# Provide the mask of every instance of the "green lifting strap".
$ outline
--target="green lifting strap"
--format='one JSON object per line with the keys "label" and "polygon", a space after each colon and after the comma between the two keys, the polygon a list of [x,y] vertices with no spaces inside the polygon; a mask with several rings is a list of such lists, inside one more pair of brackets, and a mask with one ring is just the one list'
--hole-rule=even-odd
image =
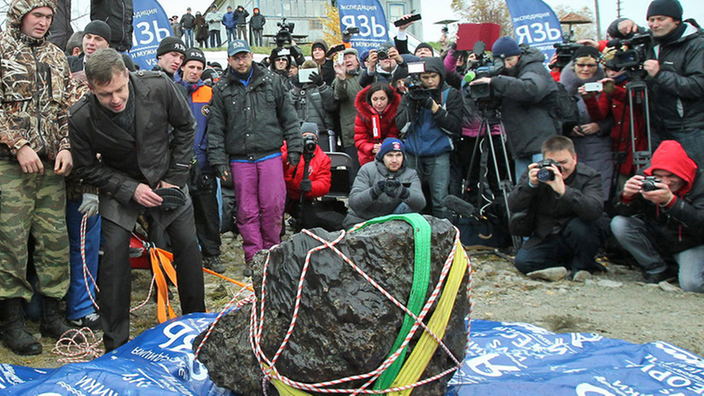
{"label": "green lifting strap", "polygon": [[[407,222],[414,228],[414,247],[415,253],[412,289],[408,300],[407,307],[416,317],[420,312],[425,302],[430,279],[430,256],[431,226],[421,214],[413,213],[411,214],[396,214],[375,218],[364,223],[358,230],[372,224],[378,224],[393,220],[399,220]],[[376,381],[373,388],[377,390],[388,389],[396,378],[405,360],[408,349],[407,345],[393,364],[388,367]],[[406,314],[400,331],[387,357],[393,354],[400,346],[407,336],[415,321],[412,317]]]}

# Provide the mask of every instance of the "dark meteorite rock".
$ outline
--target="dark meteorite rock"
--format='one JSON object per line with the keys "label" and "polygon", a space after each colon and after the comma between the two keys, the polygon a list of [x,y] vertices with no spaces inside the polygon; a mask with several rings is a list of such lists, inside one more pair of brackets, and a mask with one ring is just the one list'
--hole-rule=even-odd
{"label": "dark meteorite rock", "polygon": [[[281,374],[295,381],[314,383],[367,373],[378,367],[390,351],[403,322],[404,313],[328,248],[313,254],[305,280],[298,320],[291,338],[276,365]],[[336,246],[374,280],[405,305],[411,290],[414,266],[414,242],[412,226],[402,221],[392,221],[370,226],[349,234]],[[218,385],[244,395],[262,394],[262,375],[249,341],[250,305],[224,316],[215,328],[199,357],[208,369],[212,380]],[[314,239],[301,233],[294,236],[272,251],[268,269],[265,317],[261,345],[267,357],[271,359],[283,341],[291,320],[299,278],[308,250],[321,244]],[[426,301],[437,282],[443,265],[454,243],[455,231],[448,221],[426,216],[432,227],[431,248],[431,274]],[[467,278],[465,274],[443,341],[458,359],[462,362],[466,340],[464,318],[468,315]],[[438,348],[421,378],[428,378],[456,365],[442,348]],[[451,374],[414,390],[414,395],[443,395]],[[255,258],[254,288],[260,298],[261,276],[266,255],[260,253]],[[339,235],[315,228],[315,233],[330,241]],[[420,328],[409,345],[408,357],[422,332]],[[354,388],[361,386],[364,382],[348,382],[339,387]],[[273,386],[268,387],[269,394],[278,394]],[[434,306],[425,318],[426,324],[434,311]],[[199,346],[203,333],[193,343]]]}

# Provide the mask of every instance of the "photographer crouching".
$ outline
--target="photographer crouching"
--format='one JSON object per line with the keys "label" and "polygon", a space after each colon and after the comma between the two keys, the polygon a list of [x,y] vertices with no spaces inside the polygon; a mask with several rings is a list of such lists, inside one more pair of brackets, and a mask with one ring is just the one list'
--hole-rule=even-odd
{"label": "photographer crouching", "polygon": [[620,214],[612,219],[611,228],[615,237],[624,248],[631,253],[644,272],[644,280],[648,283],[658,283],[675,276],[678,265],[680,287],[685,291],[704,293],[704,200],[704,182],[701,169],[697,165],[686,153],[681,144],[672,140],[662,142],[653,154],[651,164],[642,174],[634,176],[627,181],[615,209]]}
{"label": "photographer crouching", "polygon": [[377,217],[391,214],[416,213],[423,209],[425,202],[420,181],[415,171],[407,167],[405,148],[404,144],[397,138],[386,138],[376,155],[375,160],[364,165],[358,173],[349,196],[349,211],[343,222],[343,228],[348,229],[358,223]]}
{"label": "photographer crouching", "polygon": [[605,267],[594,260],[606,236],[606,225],[599,222],[603,209],[603,193],[600,175],[597,171],[583,164],[578,164],[573,142],[569,138],[562,136],[554,136],[544,142],[541,149],[544,160],[530,164],[508,197],[508,204],[512,214],[509,225],[512,234],[529,237],[517,253],[514,264],[519,271],[525,274],[554,267],[564,267],[571,272],[570,277],[574,280],[583,280],[589,277],[589,273],[606,271]]}

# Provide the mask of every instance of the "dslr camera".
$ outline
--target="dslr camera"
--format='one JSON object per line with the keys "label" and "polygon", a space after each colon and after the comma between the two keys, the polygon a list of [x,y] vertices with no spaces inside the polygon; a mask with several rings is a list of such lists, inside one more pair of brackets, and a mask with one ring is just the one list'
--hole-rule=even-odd
{"label": "dslr camera", "polygon": [[615,40],[614,46],[618,49],[612,59],[605,63],[606,67],[613,70],[626,70],[632,72],[637,72],[642,71],[643,62],[648,59],[647,56],[653,44],[652,36],[648,33],[641,33],[624,40]]}
{"label": "dslr camera", "polygon": [[311,155],[315,152],[317,144],[317,142],[315,138],[309,135],[307,135],[303,137],[303,154],[306,155]]}
{"label": "dslr camera", "polygon": [[275,37],[276,47],[292,46],[292,34],[294,30],[295,24],[292,22],[286,22],[286,18],[284,17],[281,22],[278,22],[277,25],[280,29],[277,33]]}
{"label": "dslr camera", "polygon": [[389,58],[388,53],[388,48],[381,48],[377,49],[377,59],[380,60],[384,60]]}
{"label": "dslr camera", "polygon": [[538,162],[538,166],[539,170],[537,174],[537,178],[540,182],[544,182],[551,181],[555,179],[555,174],[553,170],[549,168],[553,164],[562,174],[563,170],[561,165],[557,162],[551,159],[544,159]]}
{"label": "dslr camera", "polygon": [[653,191],[658,189],[660,188],[655,185],[655,183],[659,183],[662,181],[657,178],[658,177],[652,176],[646,176],[642,183],[641,190],[644,191]]}

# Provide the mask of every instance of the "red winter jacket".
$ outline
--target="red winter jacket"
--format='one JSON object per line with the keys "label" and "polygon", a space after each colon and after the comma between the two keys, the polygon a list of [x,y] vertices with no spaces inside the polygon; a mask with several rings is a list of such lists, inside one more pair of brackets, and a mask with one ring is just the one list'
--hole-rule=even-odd
{"label": "red winter jacket", "polygon": [[[614,120],[614,125],[611,129],[611,136],[613,143],[613,153],[625,152],[626,157],[623,163],[617,169],[619,173],[627,176],[633,175],[636,169],[633,165],[633,156],[631,146],[630,121],[630,116],[627,93],[625,86],[627,80],[615,86],[615,90],[610,95],[606,94],[601,94],[598,99],[596,95],[584,100],[592,120],[596,122],[612,116]],[[641,114],[641,107],[637,106],[634,110],[634,120],[636,148],[637,151],[643,151],[647,150],[648,143],[643,118]]]}
{"label": "red winter jacket", "polygon": [[377,114],[376,110],[365,100],[370,87],[369,85],[359,92],[355,100],[355,105],[357,112],[354,129],[355,133],[355,145],[358,151],[358,155],[360,166],[373,161],[375,154],[371,152],[375,144],[380,143],[387,137],[399,137],[399,131],[394,120],[401,100],[401,96],[395,92],[388,105],[380,116],[380,133],[381,137],[378,139],[373,139],[372,117]]}
{"label": "red winter jacket", "polygon": [[[331,160],[322,150],[318,145],[316,149],[309,165],[309,178],[312,183],[312,190],[306,194],[306,199],[311,200],[328,194],[331,186]],[[304,159],[302,155],[297,167],[292,167],[287,161],[288,154],[285,141],[282,150],[282,157],[284,169],[284,176],[288,197],[293,200],[299,200],[301,195],[299,186],[304,174]]]}

